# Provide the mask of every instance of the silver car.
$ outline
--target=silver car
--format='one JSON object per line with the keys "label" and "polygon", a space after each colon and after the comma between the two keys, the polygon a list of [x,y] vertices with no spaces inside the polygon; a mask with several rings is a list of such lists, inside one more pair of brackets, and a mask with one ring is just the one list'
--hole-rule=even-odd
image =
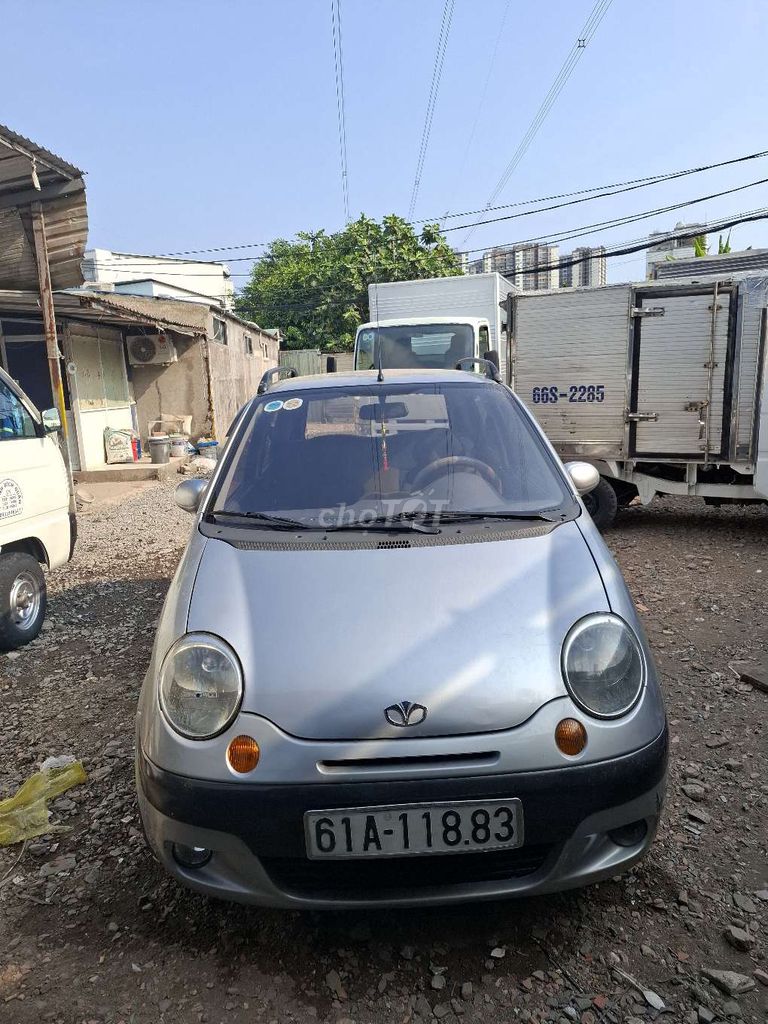
{"label": "silver car", "polygon": [[227,899],[290,908],[421,905],[546,893],[599,881],[629,868],[647,852],[657,828],[665,787],[669,732],[654,664],[625,583],[579,498],[598,482],[593,467],[579,462],[564,468],[529,413],[506,386],[471,372],[386,370],[280,380],[242,409],[212,481],[187,480],[178,487],[177,502],[197,516],[192,536],[168,593],[140,700],[137,725],[137,783],[141,815],[149,842],[168,872],[190,888]]}

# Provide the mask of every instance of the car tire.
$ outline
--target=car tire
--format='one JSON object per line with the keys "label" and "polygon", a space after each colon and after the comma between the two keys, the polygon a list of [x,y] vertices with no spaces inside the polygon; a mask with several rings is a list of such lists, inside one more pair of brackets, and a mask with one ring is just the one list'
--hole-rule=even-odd
{"label": "car tire", "polygon": [[46,582],[41,566],[33,556],[23,552],[12,552],[0,555],[0,650],[12,650],[27,644],[39,635],[46,614],[47,600]]}
{"label": "car tire", "polygon": [[618,498],[616,492],[609,481],[601,477],[600,481],[595,489],[588,494],[584,496],[583,500],[586,508],[598,529],[602,531],[614,523],[618,508]]}

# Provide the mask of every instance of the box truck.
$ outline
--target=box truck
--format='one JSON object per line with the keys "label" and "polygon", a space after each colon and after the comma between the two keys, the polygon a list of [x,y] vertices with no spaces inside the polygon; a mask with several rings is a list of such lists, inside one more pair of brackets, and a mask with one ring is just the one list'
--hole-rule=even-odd
{"label": "box truck", "polygon": [[384,367],[451,368],[462,358],[487,358],[490,352],[505,380],[508,374],[508,346],[505,311],[507,297],[515,291],[513,285],[497,272],[407,281],[390,282],[369,285],[369,305],[370,321],[357,328],[355,344],[355,369],[369,369],[380,356]]}
{"label": "box truck", "polygon": [[768,400],[764,368],[768,277],[746,277],[721,280],[610,285],[594,288],[518,294],[514,300],[509,382],[541,424],[561,458],[592,461],[602,475],[601,483],[586,502],[599,526],[609,525],[619,507],[637,498],[648,504],[656,494],[699,496],[710,503],[765,501],[768,496]]}

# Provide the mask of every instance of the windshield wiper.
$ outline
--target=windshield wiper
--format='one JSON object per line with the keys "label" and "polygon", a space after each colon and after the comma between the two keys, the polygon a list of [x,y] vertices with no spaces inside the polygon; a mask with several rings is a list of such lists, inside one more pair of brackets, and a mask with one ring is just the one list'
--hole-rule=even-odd
{"label": "windshield wiper", "polygon": [[430,523],[447,523],[466,522],[484,520],[522,520],[539,519],[549,522],[559,522],[563,517],[563,513],[559,510],[550,509],[539,511],[508,511],[488,512],[453,510],[441,512],[432,511],[420,512],[416,511],[399,513],[389,518],[396,521],[401,518]]}
{"label": "windshield wiper", "polygon": [[227,510],[215,510],[208,515],[210,519],[222,518],[231,519],[243,519],[261,524],[277,530],[314,529],[319,528],[301,521],[262,512]]}

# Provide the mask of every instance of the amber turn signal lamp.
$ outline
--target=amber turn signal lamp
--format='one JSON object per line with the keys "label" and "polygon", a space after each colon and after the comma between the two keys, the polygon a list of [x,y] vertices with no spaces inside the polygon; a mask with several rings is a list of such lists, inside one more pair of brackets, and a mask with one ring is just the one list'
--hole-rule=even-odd
{"label": "amber turn signal lamp", "polygon": [[582,723],[572,718],[567,718],[560,721],[557,726],[555,732],[556,743],[561,752],[570,756],[578,755],[585,748],[587,741],[587,735],[586,730]]}
{"label": "amber turn signal lamp", "polygon": [[244,735],[240,735],[232,739],[227,750],[227,759],[231,768],[238,773],[246,773],[251,771],[257,766],[260,756],[260,749],[258,743],[251,737]]}

